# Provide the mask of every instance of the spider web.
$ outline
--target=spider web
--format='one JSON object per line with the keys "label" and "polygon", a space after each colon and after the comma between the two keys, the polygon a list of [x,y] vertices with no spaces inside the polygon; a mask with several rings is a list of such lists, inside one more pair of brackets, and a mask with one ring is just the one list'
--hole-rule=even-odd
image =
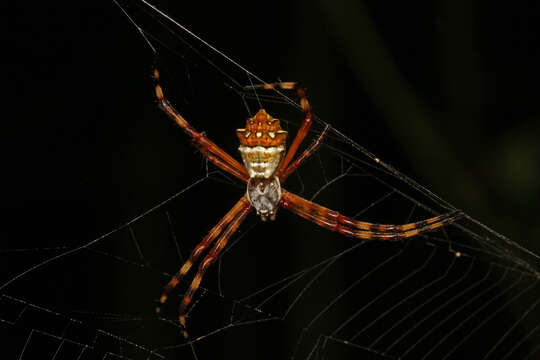
{"label": "spider web", "polygon": [[[187,314],[189,340],[182,338],[176,311],[191,277],[181,282],[159,316],[153,312],[162,288],[183,262],[190,251],[245,191],[243,184],[208,163],[191,146],[184,134],[151,103],[152,83],[137,72],[131,79],[149,89],[147,104],[129,103],[131,114],[142,114],[137,126],[142,126],[147,146],[160,156],[144,161],[160,163],[147,168],[156,186],[169,194],[147,201],[140,212],[133,209],[124,224],[91,240],[54,238],[47,247],[8,242],[2,244],[2,279],[0,285],[0,324],[11,359],[90,359],[96,358],[147,359],[270,358],[316,359],[355,358],[382,359],[532,358],[540,352],[538,256],[465,214],[457,223],[400,242],[359,241],[320,228],[281,208],[274,223],[261,223],[255,215],[248,218],[205,278]],[[261,105],[280,120],[289,134],[295,134],[303,118],[293,94],[282,92],[254,92],[241,87],[262,80],[194,35],[142,3],[121,4],[157,50],[166,96],[196,129],[205,130],[210,138],[235,155],[234,130]],[[326,127],[328,132],[320,149],[283,185],[286,189],[351,217],[377,223],[409,223],[447,212],[456,208],[373,154],[321,118],[317,118],[305,144],[311,144]],[[150,52],[146,64],[154,61]]]}

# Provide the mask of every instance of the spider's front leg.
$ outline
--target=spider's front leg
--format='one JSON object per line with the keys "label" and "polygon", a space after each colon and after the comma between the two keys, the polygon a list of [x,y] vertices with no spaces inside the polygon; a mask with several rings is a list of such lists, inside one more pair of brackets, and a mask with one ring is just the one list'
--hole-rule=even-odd
{"label": "spider's front leg", "polygon": [[[203,154],[210,153],[215,155],[207,158],[213,163],[244,181],[247,181],[248,176],[246,170],[240,163],[218,146],[210,140],[203,134],[196,131],[174,108],[164,96],[163,90],[159,82],[159,73],[157,69],[154,68],[155,92],[160,108],[182,128],[196,143],[199,149]],[[225,168],[218,163],[229,165]],[[234,171],[229,170],[231,167]]]}

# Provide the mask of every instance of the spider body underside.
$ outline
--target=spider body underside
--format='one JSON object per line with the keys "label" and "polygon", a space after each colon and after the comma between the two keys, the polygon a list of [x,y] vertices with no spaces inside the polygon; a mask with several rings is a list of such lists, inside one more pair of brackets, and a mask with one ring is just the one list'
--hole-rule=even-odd
{"label": "spider body underside", "polygon": [[[253,208],[263,221],[275,219],[278,207],[282,207],[320,226],[344,235],[360,239],[396,240],[411,237],[423,232],[438,228],[454,221],[461,216],[461,212],[456,210],[418,222],[400,225],[391,225],[377,224],[355,220],[282,189],[281,184],[321,145],[328,129],[328,125],[322,132],[314,143],[304,150],[302,154],[292,161],[300,145],[308,134],[312,121],[311,108],[303,89],[296,82],[285,82],[251,86],[251,88],[296,90],[305,114],[305,119],[290,146],[288,152],[284,150],[288,132],[281,129],[279,121],[268,114],[264,109],[260,109],[255,116],[248,119],[245,128],[237,129],[237,136],[240,142],[239,150],[243,161],[243,165],[232,157],[201,133],[197,132],[170,104],[165,98],[159,82],[159,74],[156,68],[154,74],[156,95],[160,108],[180,126],[194,141],[195,146],[216,166],[245,182],[247,187],[246,192],[229,211],[210,231],[194,249],[185,263],[165,287],[160,298],[160,304],[165,303],[169,294],[190,269],[206,249],[212,246],[200,264],[198,270],[179,307],[179,321],[183,328],[184,337],[188,337],[185,327],[185,313],[207,269],[217,258],[231,237]],[[155,311],[160,312],[160,306]]]}

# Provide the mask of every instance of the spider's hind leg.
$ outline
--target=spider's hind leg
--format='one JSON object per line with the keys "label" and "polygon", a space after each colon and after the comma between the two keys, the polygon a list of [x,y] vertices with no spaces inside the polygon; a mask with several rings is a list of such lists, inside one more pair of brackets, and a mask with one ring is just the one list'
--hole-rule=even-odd
{"label": "spider's hind leg", "polygon": [[235,219],[237,215],[249,205],[249,202],[244,195],[220,221],[212,229],[205,237],[195,248],[190,255],[188,259],[164,288],[159,301],[160,305],[156,309],[157,314],[161,312],[161,307],[166,301],[170,292],[175,288],[182,278],[186,275],[193,265],[198,259],[205,249],[207,249],[222,232],[229,223]]}
{"label": "spider's hind leg", "polygon": [[179,309],[179,321],[183,328],[183,335],[186,339],[188,335],[186,329],[186,323],[185,314],[188,307],[192,300],[195,293],[199,287],[206,270],[213,264],[226,245],[230,237],[234,234],[245,219],[247,215],[251,212],[253,208],[244,195],[239,202],[240,206],[235,216],[231,219],[226,228],[207,255],[201,262],[197,272],[188,290],[184,296]]}

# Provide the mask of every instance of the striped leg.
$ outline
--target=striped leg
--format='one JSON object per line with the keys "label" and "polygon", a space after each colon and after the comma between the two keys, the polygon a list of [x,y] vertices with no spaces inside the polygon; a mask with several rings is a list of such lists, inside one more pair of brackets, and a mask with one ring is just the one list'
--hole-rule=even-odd
{"label": "striped leg", "polygon": [[[160,298],[160,305],[166,302],[168,295],[176,286],[179,282],[188,272],[193,264],[199,257],[204,250],[212,244],[214,240],[232,220],[236,218],[238,214],[247,207],[251,206],[245,195],[244,195],[221,220],[214,227],[197,246],[192,252],[187,260],[180,269],[164,288],[164,289]],[[156,307],[156,312],[160,312],[160,307]]]}
{"label": "striped leg", "polygon": [[173,107],[164,96],[163,91],[159,83],[159,73],[157,69],[154,70],[155,88],[155,92],[160,108],[171,118],[201,147],[208,150],[211,153],[215,155],[236,170],[232,175],[239,177],[239,173],[242,175],[241,180],[247,179],[248,175],[244,167],[236,160],[215,144],[203,134],[196,131]]}
{"label": "striped leg", "polygon": [[280,83],[264,84],[260,85],[248,86],[244,88],[251,88],[255,89],[259,88],[266,89],[274,89],[278,87],[287,90],[296,90],[300,99],[300,103],[305,114],[305,118],[303,123],[284,158],[281,163],[277,173],[279,178],[280,175],[287,167],[296,153],[300,145],[305,138],[312,124],[312,113],[311,108],[304,90],[297,82],[281,82]]}
{"label": "striped leg", "polygon": [[179,320],[184,329],[183,334],[186,339],[188,335],[185,329],[186,322],[185,319],[185,313],[196,291],[200,285],[202,279],[206,271],[209,267],[216,259],[227,243],[232,234],[235,233],[238,228],[252,209],[252,207],[248,202],[243,205],[235,218],[231,221],[226,229],[207,255],[201,262],[198,270],[192,282],[181,303],[179,310]]}
{"label": "striped leg", "polygon": [[315,142],[307,149],[292,163],[281,173],[280,178],[280,182],[283,184],[290,174],[291,174],[308,158],[313,154],[322,143],[323,140],[330,125],[326,125],[326,126]]}
{"label": "striped leg", "polygon": [[232,167],[230,165],[219,158],[210,153],[206,148],[198,146],[199,151],[211,162],[218,167],[223,170],[235,176],[241,180],[247,183],[249,179],[249,177],[245,174],[239,172],[239,171]]}
{"label": "striped leg", "polygon": [[423,220],[418,222],[400,225],[391,225],[377,224],[359,221],[346,217],[335,211],[309,201],[287,191],[282,189],[281,205],[285,208],[321,226],[347,236],[364,239],[395,240],[411,237],[423,232],[438,228],[454,221],[461,217],[461,212],[457,211]]}

